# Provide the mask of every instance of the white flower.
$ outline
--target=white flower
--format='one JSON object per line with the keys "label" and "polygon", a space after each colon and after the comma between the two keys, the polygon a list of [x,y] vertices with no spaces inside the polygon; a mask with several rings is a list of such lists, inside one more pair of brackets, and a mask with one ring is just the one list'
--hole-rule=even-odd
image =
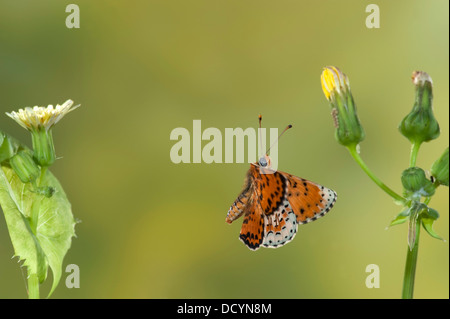
{"label": "white flower", "polygon": [[54,108],[52,104],[46,107],[36,106],[32,107],[26,107],[25,109],[21,109],[17,112],[5,113],[23,127],[30,131],[43,128],[48,131],[48,130],[66,115],[66,114],[80,106],[81,105],[77,105],[72,107],[74,102],[70,99],[61,105],[57,104]]}

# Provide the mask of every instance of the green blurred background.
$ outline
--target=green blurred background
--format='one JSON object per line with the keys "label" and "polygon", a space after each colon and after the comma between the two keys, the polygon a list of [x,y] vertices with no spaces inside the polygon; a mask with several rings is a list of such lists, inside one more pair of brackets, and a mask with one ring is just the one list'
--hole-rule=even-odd
{"label": "green blurred background", "polygon": [[[417,164],[427,169],[449,144],[449,75],[449,1],[241,1],[76,1],[81,11],[81,29],[68,29],[65,25],[67,1],[0,1],[0,128],[30,145],[30,135],[3,113],[27,106],[57,104],[70,98],[83,106],[63,119],[53,130],[57,155],[63,157],[51,167],[71,200],[74,216],[82,221],[63,264],[78,264],[82,281],[79,289],[65,288],[65,273],[53,298],[400,298],[407,244],[407,224],[385,229],[401,208],[369,180],[342,146],[336,143],[330,110],[321,89],[320,76],[323,66],[336,65],[349,76],[359,115],[367,135],[360,148],[368,166],[389,186],[401,193],[400,173],[408,166],[410,143],[397,131],[397,125],[412,107],[415,91],[410,79],[413,70],[424,70],[433,77],[435,114],[441,125],[441,138],[422,147]],[[327,217],[301,227],[294,241],[279,249],[262,249],[252,253],[238,239],[241,221],[227,225],[224,216],[241,189],[248,164],[172,164],[168,153],[175,143],[168,138],[173,128],[184,127],[192,131],[192,120],[201,119],[203,128],[256,127],[259,112],[264,116],[263,126],[282,128],[289,123],[295,126],[279,143],[279,169],[333,188],[340,195],[337,204]],[[416,298],[449,298],[449,245],[422,232],[415,290]],[[0,298],[26,298],[24,271],[18,266],[2,214],[0,218]],[[448,241],[448,188],[440,188],[430,204],[442,214],[434,229]],[[371,3],[380,5],[381,29],[366,29],[366,6]],[[380,289],[368,289],[365,285],[367,264],[380,266]],[[51,275],[42,288],[43,297],[50,287]]]}

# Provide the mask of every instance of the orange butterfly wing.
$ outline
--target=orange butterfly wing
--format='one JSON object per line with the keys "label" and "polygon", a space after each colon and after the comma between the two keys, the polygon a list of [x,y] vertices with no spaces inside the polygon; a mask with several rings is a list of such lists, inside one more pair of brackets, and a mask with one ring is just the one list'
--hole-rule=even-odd
{"label": "orange butterfly wing", "polygon": [[286,195],[291,207],[297,218],[297,223],[304,224],[313,221],[325,215],[334,205],[337,199],[337,194],[333,190],[304,179],[285,173],[280,172],[287,179],[287,188],[288,190]]}
{"label": "orange butterfly wing", "polygon": [[255,190],[254,177],[250,168],[247,174],[243,190],[236,200],[231,206],[226,217],[226,222],[231,223],[244,214],[244,218],[239,238],[247,247],[253,250],[257,250],[260,246],[263,240],[264,235],[263,220],[263,213],[257,194]]}
{"label": "orange butterfly wing", "polygon": [[245,214],[239,238],[246,246],[252,250],[257,250],[260,246],[263,241],[264,235],[264,230],[263,226],[264,222],[263,215],[261,207],[262,206],[258,204],[258,200],[252,197],[251,202],[253,204],[248,206]]}
{"label": "orange butterfly wing", "polygon": [[255,190],[258,196],[259,201],[264,214],[269,215],[278,209],[282,204],[285,197],[286,187],[286,181],[284,177],[278,172],[267,169],[261,168],[253,163],[249,171],[251,175]]}
{"label": "orange butterfly wing", "polygon": [[241,216],[245,213],[249,206],[252,206],[253,194],[254,191],[250,176],[247,173],[247,177],[245,181],[244,189],[235,201],[231,206],[227,214],[226,218],[226,222],[230,224]]}

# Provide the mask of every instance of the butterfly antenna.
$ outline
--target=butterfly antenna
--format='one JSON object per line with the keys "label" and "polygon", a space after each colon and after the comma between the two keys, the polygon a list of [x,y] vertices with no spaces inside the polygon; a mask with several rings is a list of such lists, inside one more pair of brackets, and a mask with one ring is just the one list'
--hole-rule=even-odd
{"label": "butterfly antenna", "polygon": [[281,137],[288,129],[292,128],[292,125],[288,125],[278,137],[276,140],[269,148],[266,152],[267,156],[268,155],[271,148],[278,142]]}
{"label": "butterfly antenna", "polygon": [[260,114],[258,118],[259,118],[259,136],[260,148],[260,152],[262,152],[262,130],[261,125],[262,119],[262,115]]}

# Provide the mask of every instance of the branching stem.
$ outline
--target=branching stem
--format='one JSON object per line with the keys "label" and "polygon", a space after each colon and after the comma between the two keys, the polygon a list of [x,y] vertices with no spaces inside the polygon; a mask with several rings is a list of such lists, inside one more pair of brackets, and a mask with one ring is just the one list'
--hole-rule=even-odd
{"label": "branching stem", "polygon": [[374,175],[370,169],[367,166],[358,153],[356,145],[351,146],[347,147],[351,155],[354,159],[368,176],[383,190],[389,195],[397,202],[405,203],[406,199],[401,196],[394,191],[383,183],[378,177]]}

